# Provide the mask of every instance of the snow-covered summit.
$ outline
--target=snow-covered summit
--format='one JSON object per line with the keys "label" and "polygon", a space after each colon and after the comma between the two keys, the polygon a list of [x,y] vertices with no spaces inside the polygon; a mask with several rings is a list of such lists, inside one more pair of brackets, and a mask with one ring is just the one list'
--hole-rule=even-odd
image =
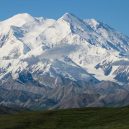
{"label": "snow-covered summit", "polygon": [[4,24],[9,26],[13,26],[11,25],[21,27],[23,25],[28,22],[33,22],[35,20],[31,15],[26,13],[21,13],[23,14],[18,14],[2,22]]}
{"label": "snow-covered summit", "polygon": [[60,20],[64,20],[72,23],[74,21],[78,21],[80,19],[73,14],[71,13],[66,13],[62,16],[60,16],[62,17],[58,19]]}

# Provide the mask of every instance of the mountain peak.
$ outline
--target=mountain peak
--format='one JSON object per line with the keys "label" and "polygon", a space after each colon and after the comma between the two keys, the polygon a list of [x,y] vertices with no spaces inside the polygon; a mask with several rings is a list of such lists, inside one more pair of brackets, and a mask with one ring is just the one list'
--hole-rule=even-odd
{"label": "mountain peak", "polygon": [[12,17],[32,17],[30,14],[26,13],[20,13],[18,14],[17,14],[14,16]]}
{"label": "mountain peak", "polygon": [[71,13],[66,13],[61,17],[63,18],[70,17],[74,17],[72,16],[76,17]]}
{"label": "mountain peak", "polygon": [[75,20],[80,19],[73,14],[71,13],[66,13],[60,18],[58,19],[64,20],[69,22],[74,20],[77,21]]}
{"label": "mountain peak", "polygon": [[10,26],[11,25],[20,27],[21,26],[28,22],[30,22],[34,21],[34,19],[30,14],[26,13],[20,13],[22,14],[18,14],[2,22],[6,23],[5,24]]}
{"label": "mountain peak", "polygon": [[29,19],[33,19],[33,18],[30,14],[26,13],[19,13],[21,14],[17,14],[7,20],[12,20],[21,19],[28,20]]}

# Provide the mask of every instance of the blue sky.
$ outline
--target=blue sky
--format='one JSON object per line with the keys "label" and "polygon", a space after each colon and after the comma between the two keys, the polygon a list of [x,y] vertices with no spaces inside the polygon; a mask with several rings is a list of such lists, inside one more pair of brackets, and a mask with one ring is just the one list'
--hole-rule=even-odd
{"label": "blue sky", "polygon": [[0,0],[0,20],[3,20],[14,15],[18,13],[28,13],[34,16],[42,16],[50,18],[54,18],[56,19],[62,16],[65,12],[69,12],[81,18],[94,18],[104,22],[110,25],[121,32],[129,36],[129,0]]}

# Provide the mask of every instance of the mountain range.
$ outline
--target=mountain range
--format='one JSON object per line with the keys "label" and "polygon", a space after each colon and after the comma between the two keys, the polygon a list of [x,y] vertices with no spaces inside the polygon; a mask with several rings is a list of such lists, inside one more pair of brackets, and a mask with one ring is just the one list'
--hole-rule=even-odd
{"label": "mountain range", "polygon": [[124,35],[108,25],[94,19],[81,19],[70,13],[66,13],[60,18],[56,20],[39,17],[34,17],[26,13],[22,13],[14,16],[6,20],[0,22],[0,105],[12,107],[16,106],[25,108],[36,109],[70,108],[89,107],[107,107],[111,106],[116,107],[129,105],[129,52],[129,37]]}

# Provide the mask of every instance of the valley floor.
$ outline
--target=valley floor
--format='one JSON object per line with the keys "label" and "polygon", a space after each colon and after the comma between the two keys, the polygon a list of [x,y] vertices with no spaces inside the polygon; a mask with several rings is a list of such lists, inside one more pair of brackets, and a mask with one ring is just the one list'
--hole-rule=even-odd
{"label": "valley floor", "polygon": [[1,115],[0,118],[0,129],[129,129],[129,108],[127,107],[125,108],[94,108],[74,109],[61,110],[51,111],[47,111],[31,112],[27,112],[17,113],[9,115]]}

